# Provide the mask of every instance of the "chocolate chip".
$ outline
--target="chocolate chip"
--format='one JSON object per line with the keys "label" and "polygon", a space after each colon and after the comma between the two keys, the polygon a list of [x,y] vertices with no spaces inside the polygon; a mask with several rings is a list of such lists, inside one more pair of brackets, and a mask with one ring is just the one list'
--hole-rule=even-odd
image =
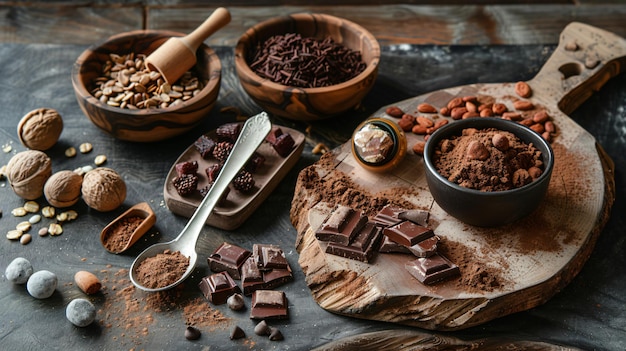
{"label": "chocolate chip", "polygon": [[284,339],[284,337],[279,329],[274,327],[270,327],[270,332],[269,339],[272,341],[279,341]]}
{"label": "chocolate chip", "polygon": [[237,311],[242,309],[245,307],[245,303],[242,295],[238,293],[236,293],[228,298],[227,300],[227,304],[230,309]]}
{"label": "chocolate chip", "polygon": [[257,324],[254,329],[255,334],[260,335],[270,335],[271,331],[271,330],[265,321],[266,320],[263,320]]}
{"label": "chocolate chip", "polygon": [[235,328],[231,331],[230,338],[232,340],[244,338],[246,336],[244,331],[239,326],[235,326]]}
{"label": "chocolate chip", "polygon": [[186,339],[189,340],[196,340],[200,338],[201,334],[200,330],[192,326],[188,326],[186,329],[184,334]]}

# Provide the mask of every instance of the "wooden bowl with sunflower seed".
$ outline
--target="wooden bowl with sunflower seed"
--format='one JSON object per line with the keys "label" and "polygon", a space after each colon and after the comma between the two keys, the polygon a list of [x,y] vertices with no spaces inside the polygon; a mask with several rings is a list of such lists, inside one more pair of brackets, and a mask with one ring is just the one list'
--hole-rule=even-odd
{"label": "wooden bowl with sunflower seed", "polygon": [[176,82],[167,82],[156,72],[150,72],[145,65],[145,58],[170,38],[183,36],[185,34],[169,31],[142,30],[123,33],[111,37],[87,49],[77,58],[72,71],[72,82],[78,103],[85,115],[100,129],[118,139],[139,142],[155,142],[176,136],[192,129],[208,116],[215,104],[219,93],[221,78],[221,63],[215,52],[203,43],[197,51],[197,64]]}

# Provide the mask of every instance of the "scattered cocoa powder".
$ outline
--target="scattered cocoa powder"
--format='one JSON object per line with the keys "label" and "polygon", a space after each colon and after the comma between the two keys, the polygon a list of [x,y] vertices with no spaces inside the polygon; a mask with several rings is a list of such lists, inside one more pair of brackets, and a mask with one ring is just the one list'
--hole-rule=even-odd
{"label": "scattered cocoa powder", "polygon": [[186,271],[189,265],[189,257],[185,256],[179,251],[175,251],[165,250],[164,252],[147,258],[139,264],[135,273],[138,281],[141,285],[147,288],[154,289],[168,286],[179,280]]}
{"label": "scattered cocoa powder", "polygon": [[183,284],[164,292],[148,293],[135,288],[128,277],[128,269],[123,269],[113,272],[105,268],[98,273],[103,284],[102,293],[103,302],[99,308],[98,315],[102,318],[98,321],[103,328],[103,333],[111,334],[111,339],[120,343],[120,349],[134,349],[136,345],[141,345],[148,337],[152,329],[171,328],[171,316],[181,313],[181,325],[190,325],[212,329],[221,328],[226,329],[231,327],[230,319],[221,314],[218,310],[214,310],[207,301],[194,294],[190,294]]}
{"label": "scattered cocoa powder", "polygon": [[484,191],[501,191],[520,187],[530,183],[542,173],[543,167],[541,152],[532,145],[522,141],[512,133],[491,128],[478,130],[473,128],[468,128],[463,130],[461,135],[442,140],[437,146],[434,156],[434,164],[438,172],[450,181],[464,187]]}
{"label": "scattered cocoa powder", "polygon": [[119,252],[123,250],[128,242],[132,234],[139,226],[143,220],[140,216],[133,216],[131,217],[123,218],[110,227],[103,237],[103,244],[106,249],[111,252]]}

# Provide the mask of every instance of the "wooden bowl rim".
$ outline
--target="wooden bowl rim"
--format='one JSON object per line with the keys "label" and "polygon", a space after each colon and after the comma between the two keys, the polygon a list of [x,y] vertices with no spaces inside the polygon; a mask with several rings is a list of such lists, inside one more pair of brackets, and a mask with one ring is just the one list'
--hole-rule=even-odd
{"label": "wooden bowl rim", "polygon": [[[381,55],[379,43],[373,34],[359,24],[346,19],[331,15],[321,13],[303,12],[270,18],[251,27],[239,38],[235,48],[235,64],[242,74],[249,77],[262,86],[279,91],[289,90],[294,94],[304,94],[309,95],[326,93],[341,90],[356,85],[377,72]],[[261,29],[285,22],[296,22],[301,20],[313,18],[317,22],[326,22],[336,24],[343,23],[348,25],[347,27],[362,34],[372,45],[372,49],[369,53],[372,57],[370,61],[363,72],[347,81],[330,86],[323,87],[305,88],[283,85],[261,77],[254,72],[247,63],[244,50],[245,42],[251,42],[251,38]]]}
{"label": "wooden bowl rim", "polygon": [[86,102],[104,110],[119,114],[124,114],[134,116],[156,116],[177,113],[186,108],[192,107],[220,89],[222,64],[219,58],[213,49],[206,44],[202,43],[199,48],[205,51],[208,57],[209,70],[208,79],[205,86],[200,93],[185,101],[173,107],[169,106],[165,108],[141,109],[131,110],[108,105],[103,103],[90,93],[80,77],[80,71],[82,66],[87,62],[91,55],[101,47],[111,42],[142,35],[160,35],[164,37],[181,37],[186,35],[179,32],[167,30],[133,30],[135,31],[124,32],[113,35],[92,45],[86,49],[79,55],[74,64],[71,75],[73,85],[75,90]]}

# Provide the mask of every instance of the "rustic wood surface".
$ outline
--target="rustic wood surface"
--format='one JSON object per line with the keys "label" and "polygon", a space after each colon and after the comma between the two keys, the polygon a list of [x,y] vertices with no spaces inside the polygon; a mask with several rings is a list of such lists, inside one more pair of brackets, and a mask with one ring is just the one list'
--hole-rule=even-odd
{"label": "rustic wood surface", "polygon": [[[233,2],[240,17],[225,28],[224,36],[213,43],[224,66],[221,93],[216,107],[201,127],[178,137],[154,145],[117,141],[99,131],[80,111],[71,90],[70,67],[81,52],[96,41],[121,31],[150,27],[187,32],[206,16],[197,11],[205,6],[187,2],[155,2],[144,9],[140,1],[123,3],[111,1],[80,3],[69,1],[47,2],[0,2],[0,72],[5,88],[0,96],[3,111],[0,120],[0,145],[12,147],[11,152],[0,152],[0,165],[5,164],[15,152],[23,150],[16,135],[17,122],[27,111],[44,106],[57,108],[67,124],[59,142],[50,152],[54,170],[69,169],[92,163],[96,154],[107,154],[108,166],[120,171],[129,187],[128,197],[121,209],[105,214],[88,209],[82,201],[75,206],[80,218],[65,225],[65,231],[60,237],[35,238],[26,246],[0,238],[0,272],[16,256],[28,257],[38,269],[53,270],[61,281],[53,297],[46,300],[34,300],[22,286],[12,286],[3,275],[0,279],[0,336],[2,348],[59,349],[279,349],[308,350],[338,341],[348,344],[369,338],[371,332],[393,333],[388,345],[411,345],[422,329],[331,314],[315,304],[298,264],[295,248],[296,232],[288,217],[298,170],[313,164],[320,157],[311,150],[320,141],[333,148],[344,143],[358,123],[383,106],[431,91],[466,84],[530,80],[546,62],[564,26],[573,20],[589,23],[624,36],[624,4],[583,1],[542,5],[502,4],[428,6],[413,1],[411,5],[327,6],[329,12],[350,18],[372,30],[384,47],[378,80],[360,109],[343,117],[341,122],[296,123],[275,118],[274,122],[298,129],[306,134],[306,145],[301,159],[266,201],[238,230],[230,232],[209,227],[199,242],[200,255],[209,255],[224,239],[249,248],[255,243],[280,243],[294,271],[294,282],[283,287],[289,299],[290,320],[274,324],[286,335],[283,342],[272,342],[251,332],[255,323],[244,313],[234,313],[223,306],[211,307],[223,313],[228,319],[216,326],[204,326],[202,339],[192,343],[183,338],[185,319],[181,305],[201,297],[195,285],[209,270],[202,262],[173,307],[157,310],[148,305],[151,296],[137,291],[130,300],[124,300],[120,292],[129,285],[115,274],[129,267],[135,255],[153,242],[172,239],[185,225],[186,219],[171,213],[164,205],[162,189],[168,170],[179,155],[201,134],[235,118],[235,114],[220,109],[235,106],[246,116],[261,111],[242,91],[234,75],[232,49],[240,33],[258,20],[291,10],[311,9],[301,4],[273,8]],[[607,223],[580,274],[543,305],[464,330],[443,335],[463,341],[490,340],[489,345],[543,343],[553,348],[596,350],[622,350],[626,348],[625,273],[623,222],[626,174],[625,123],[626,77],[622,74],[612,79],[569,116],[593,135],[615,164],[616,200]],[[156,226],[133,248],[120,256],[107,253],[99,242],[99,232],[128,207],[146,200],[157,213]],[[74,327],[65,319],[64,308],[71,299],[84,296],[72,282],[73,273],[82,269],[96,272],[105,283],[104,292],[91,298],[98,307],[98,323],[83,329]],[[3,179],[0,183],[0,233],[5,233],[20,221],[9,213],[22,204]],[[66,147],[92,141],[95,152],[68,160],[63,154]],[[240,341],[229,341],[230,329],[239,324],[248,336]],[[393,27],[385,19],[406,16],[407,24]],[[425,331],[434,340],[441,336]]]}
{"label": "rustic wood surface", "polygon": [[[613,169],[603,165],[603,156],[598,154],[594,138],[560,110],[571,111],[595,89],[605,81],[604,77],[618,74],[626,57],[626,40],[593,27],[575,23],[565,28],[558,47],[537,75],[529,81],[534,94],[526,99],[551,116],[559,131],[553,142],[555,153],[555,168],[545,201],[531,216],[512,224],[494,228],[480,228],[466,225],[448,214],[437,205],[428,191],[421,157],[411,152],[396,169],[388,173],[372,173],[360,167],[352,155],[350,141],[337,150],[332,162],[325,160],[302,174],[319,173],[319,178],[304,176],[296,185],[292,213],[298,232],[297,249],[300,254],[299,261],[315,299],[322,307],[333,312],[362,318],[402,323],[437,330],[457,330],[480,324],[492,319],[534,307],[550,298],[572,280],[586,261],[608,217],[614,200]],[[467,257],[480,267],[507,267],[495,274],[499,286],[478,288],[457,282],[471,282],[470,273],[461,269],[461,277],[430,286],[420,284],[403,268],[410,256],[381,254],[370,264],[347,259],[324,253],[324,246],[315,237],[315,232],[340,198],[320,196],[318,188],[324,183],[332,183],[337,172],[341,172],[355,184],[373,196],[384,196],[394,190],[408,194],[403,199],[430,213],[429,223],[445,244],[449,241],[465,247],[474,253]],[[394,104],[404,111],[416,111],[418,105],[425,102],[440,108],[456,97],[471,96],[506,104],[513,112],[512,102],[520,99],[514,91],[514,82],[453,87],[429,93]],[[598,58],[603,63],[567,79],[559,78],[561,67],[583,61],[588,57]],[[412,145],[424,138],[408,132],[408,144]],[[565,46],[574,42],[580,46],[579,52],[567,51]],[[373,116],[391,119],[382,107]],[[460,267],[468,262],[458,262],[448,255]],[[371,213],[365,204],[361,210]],[[569,159],[579,160],[573,164]]]}

